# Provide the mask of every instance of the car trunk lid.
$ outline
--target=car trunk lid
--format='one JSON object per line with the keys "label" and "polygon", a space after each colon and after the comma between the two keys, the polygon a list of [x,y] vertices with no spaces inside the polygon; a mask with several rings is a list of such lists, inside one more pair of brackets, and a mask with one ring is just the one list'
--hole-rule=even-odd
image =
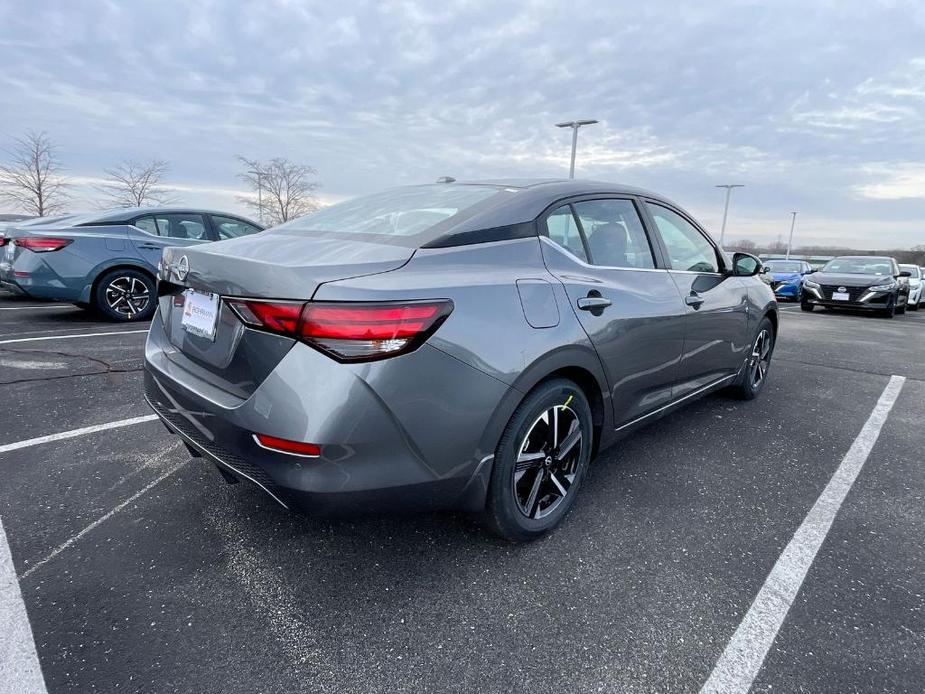
{"label": "car trunk lid", "polygon": [[[163,254],[160,271],[159,308],[167,338],[176,351],[169,354],[168,358],[213,385],[242,398],[248,397],[263,381],[294,344],[293,338],[247,328],[224,299],[237,297],[284,302],[304,302],[310,300],[319,286],[326,282],[392,271],[405,265],[414,253],[413,248],[350,239],[289,234],[276,231],[190,248],[166,248]],[[184,294],[188,289],[220,296],[214,337],[193,334],[183,326],[183,315],[186,305]]]}

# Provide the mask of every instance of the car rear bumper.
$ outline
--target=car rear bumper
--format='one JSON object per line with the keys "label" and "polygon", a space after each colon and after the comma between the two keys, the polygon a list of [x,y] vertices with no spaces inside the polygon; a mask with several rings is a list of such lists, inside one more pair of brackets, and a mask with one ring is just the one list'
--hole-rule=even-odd
{"label": "car rear bumper", "polygon": [[[453,508],[473,510],[483,507],[494,444],[486,451],[482,439],[494,411],[508,387],[426,344],[408,355],[370,364],[343,365],[298,342],[247,400],[220,393],[192,373],[184,372],[163,353],[170,347],[159,318],[155,318],[146,347],[145,396],[164,424],[198,452],[238,478],[255,483],[287,508],[297,508],[315,516]],[[255,443],[254,433],[319,444],[320,456],[309,458],[268,450]]]}

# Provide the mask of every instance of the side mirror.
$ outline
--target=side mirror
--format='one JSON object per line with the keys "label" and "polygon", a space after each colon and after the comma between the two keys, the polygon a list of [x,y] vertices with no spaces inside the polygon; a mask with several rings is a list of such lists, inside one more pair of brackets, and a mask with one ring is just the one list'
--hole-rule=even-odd
{"label": "side mirror", "polygon": [[805,274],[812,274],[817,272],[818,271],[816,268],[812,268],[808,270],[807,270]]}
{"label": "side mirror", "polygon": [[911,277],[911,273],[912,272],[903,270],[899,273],[899,277]]}
{"label": "side mirror", "polygon": [[735,276],[753,276],[758,275],[762,267],[760,260],[755,256],[747,253],[735,252],[732,258],[732,274]]}

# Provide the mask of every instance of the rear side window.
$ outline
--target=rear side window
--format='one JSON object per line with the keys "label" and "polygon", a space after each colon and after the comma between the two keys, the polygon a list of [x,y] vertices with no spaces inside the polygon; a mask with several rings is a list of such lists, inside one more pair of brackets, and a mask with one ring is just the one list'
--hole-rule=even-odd
{"label": "rear side window", "polygon": [[208,240],[204,219],[201,214],[189,213],[169,213],[155,216],[159,235],[170,238],[200,240]]}
{"label": "rear side window", "polygon": [[578,226],[570,205],[563,205],[550,214],[546,220],[547,234],[550,239],[582,260],[588,262],[587,256]]}
{"label": "rear side window", "polygon": [[159,235],[157,224],[155,220],[152,216],[145,216],[134,221],[133,225],[138,228],[147,233],[155,236]]}
{"label": "rear side window", "polygon": [[235,218],[212,215],[212,219],[214,227],[220,239],[231,239],[256,233],[261,230],[255,226]]}
{"label": "rear side window", "polygon": [[653,217],[659,233],[665,246],[671,268],[675,270],[698,272],[719,272],[719,265],[716,251],[713,246],[700,231],[680,215],[669,209],[653,203],[645,203]]}
{"label": "rear side window", "polygon": [[643,226],[633,202],[625,199],[603,199],[575,203],[574,207],[586,239],[592,263],[596,265],[623,268],[651,269],[655,267],[652,252]]}

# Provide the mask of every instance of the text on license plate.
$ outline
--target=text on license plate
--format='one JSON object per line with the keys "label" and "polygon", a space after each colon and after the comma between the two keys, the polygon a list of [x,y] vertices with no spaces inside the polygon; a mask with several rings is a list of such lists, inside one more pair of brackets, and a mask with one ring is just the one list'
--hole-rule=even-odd
{"label": "text on license plate", "polygon": [[850,297],[849,293],[845,292],[833,292],[832,297],[833,300],[844,301],[849,301]]}
{"label": "text on license plate", "polygon": [[209,339],[214,339],[219,310],[219,295],[214,293],[205,293],[187,288],[184,292],[184,305],[181,323],[185,330],[192,334]]}

